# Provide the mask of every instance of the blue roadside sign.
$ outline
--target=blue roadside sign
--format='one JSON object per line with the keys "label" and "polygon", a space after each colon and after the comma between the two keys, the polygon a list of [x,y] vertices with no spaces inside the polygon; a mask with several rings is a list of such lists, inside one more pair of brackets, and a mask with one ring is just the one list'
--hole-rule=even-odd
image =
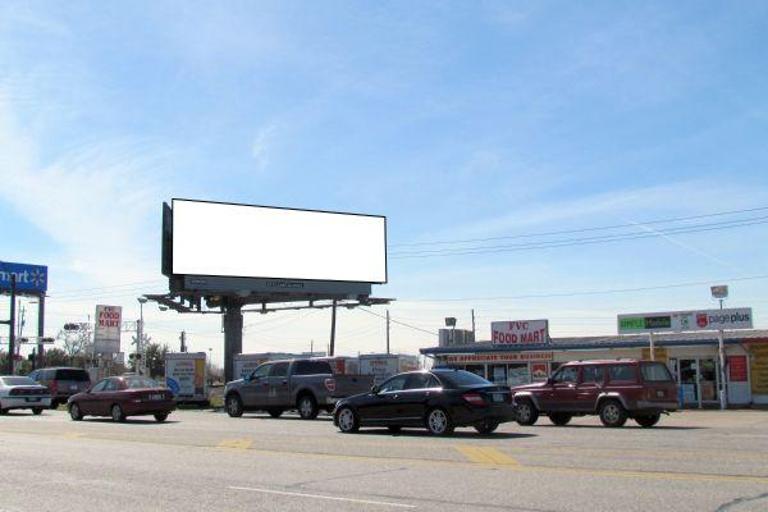
{"label": "blue roadside sign", "polygon": [[0,292],[7,292],[11,290],[11,284],[12,276],[15,276],[16,286],[17,293],[44,293],[47,291],[48,277],[48,270],[47,266],[25,264],[0,261]]}

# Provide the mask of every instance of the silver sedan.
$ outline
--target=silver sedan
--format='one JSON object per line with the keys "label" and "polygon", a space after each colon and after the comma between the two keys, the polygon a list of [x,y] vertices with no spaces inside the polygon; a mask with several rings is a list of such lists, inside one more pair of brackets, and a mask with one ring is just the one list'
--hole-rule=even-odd
{"label": "silver sedan", "polygon": [[5,414],[12,409],[31,409],[34,415],[38,415],[42,413],[43,409],[48,408],[51,402],[51,397],[50,392],[47,387],[41,385],[27,377],[19,376],[0,376],[0,414]]}

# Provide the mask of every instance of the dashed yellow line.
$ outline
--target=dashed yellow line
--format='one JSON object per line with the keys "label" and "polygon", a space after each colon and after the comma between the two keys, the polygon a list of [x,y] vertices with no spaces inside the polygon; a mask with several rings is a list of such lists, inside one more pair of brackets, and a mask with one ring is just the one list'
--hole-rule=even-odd
{"label": "dashed yellow line", "polygon": [[247,450],[251,448],[253,441],[249,439],[244,439],[225,439],[220,442],[217,446],[219,448],[237,449],[242,450]]}
{"label": "dashed yellow line", "polygon": [[472,462],[480,464],[507,466],[519,466],[518,461],[497,449],[490,447],[463,445],[457,445],[455,448]]}
{"label": "dashed yellow line", "polygon": [[79,439],[84,437],[84,434],[79,432],[66,432],[61,435],[66,439]]}

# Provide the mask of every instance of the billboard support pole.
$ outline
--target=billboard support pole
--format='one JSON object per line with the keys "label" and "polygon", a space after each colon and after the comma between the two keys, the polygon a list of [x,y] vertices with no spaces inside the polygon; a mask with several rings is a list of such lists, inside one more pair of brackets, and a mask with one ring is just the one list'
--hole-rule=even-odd
{"label": "billboard support pole", "polygon": [[335,345],[336,323],[336,318],[337,302],[334,298],[332,307],[331,326],[330,342],[329,349],[329,356],[333,357],[335,354]]}
{"label": "billboard support pole", "polygon": [[242,353],[243,322],[242,303],[235,299],[231,299],[225,302],[224,309],[225,309],[223,317],[224,323],[224,352],[225,380],[228,381],[234,380],[234,355]]}
{"label": "billboard support pole", "polygon": [[14,375],[15,342],[16,307],[16,277],[14,273],[11,273],[10,280],[11,285],[10,300],[9,336],[9,347],[7,367],[7,375]]}
{"label": "billboard support pole", "polygon": [[44,328],[45,302],[45,293],[40,293],[38,300],[38,324],[37,328],[38,334],[38,341],[35,362],[36,367],[44,367],[44,344],[43,346]]}

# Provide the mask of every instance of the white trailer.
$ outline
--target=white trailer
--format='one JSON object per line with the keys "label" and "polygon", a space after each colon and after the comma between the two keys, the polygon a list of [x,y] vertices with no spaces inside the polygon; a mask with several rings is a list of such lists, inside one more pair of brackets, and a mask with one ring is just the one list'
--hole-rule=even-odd
{"label": "white trailer", "polygon": [[373,375],[375,384],[379,384],[388,378],[394,375],[402,372],[418,370],[420,368],[419,357],[415,355],[397,354],[361,354],[359,357],[359,369],[361,375]]}
{"label": "white trailer", "polygon": [[202,352],[190,353],[184,352],[182,353],[168,353],[165,357],[165,382],[168,389],[172,391],[178,403],[208,403],[208,387],[206,353]]}

